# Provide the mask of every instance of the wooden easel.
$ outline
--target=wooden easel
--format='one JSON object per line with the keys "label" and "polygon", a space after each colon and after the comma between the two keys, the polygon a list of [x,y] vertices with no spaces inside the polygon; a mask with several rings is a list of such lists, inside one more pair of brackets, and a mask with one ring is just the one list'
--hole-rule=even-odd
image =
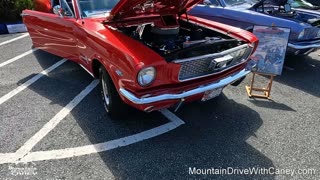
{"label": "wooden easel", "polygon": [[[247,93],[250,98],[259,98],[270,99],[271,90],[274,77],[275,77],[275,75],[265,74],[261,73],[253,72],[253,76],[251,81],[251,85],[250,86],[246,86]],[[269,76],[270,78],[269,82],[266,88],[260,88],[254,87],[254,83],[256,74],[264,76]],[[263,94],[255,94],[251,93],[254,91],[263,92]]]}

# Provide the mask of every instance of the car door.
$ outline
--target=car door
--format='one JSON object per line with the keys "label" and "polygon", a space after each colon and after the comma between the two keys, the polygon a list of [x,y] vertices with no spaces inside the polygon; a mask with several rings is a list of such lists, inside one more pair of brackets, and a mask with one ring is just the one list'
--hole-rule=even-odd
{"label": "car door", "polygon": [[[22,12],[23,20],[26,25],[32,39],[35,47],[39,47],[44,49],[47,51],[57,55],[63,57],[70,59],[77,59],[77,48],[76,39],[74,35],[74,29],[77,27],[76,24],[77,23],[74,15],[71,9],[65,0],[60,0],[55,2],[57,4],[52,3],[52,12],[43,12],[35,10],[26,10]],[[58,4],[63,10],[60,15],[58,14],[54,14],[53,10]]]}

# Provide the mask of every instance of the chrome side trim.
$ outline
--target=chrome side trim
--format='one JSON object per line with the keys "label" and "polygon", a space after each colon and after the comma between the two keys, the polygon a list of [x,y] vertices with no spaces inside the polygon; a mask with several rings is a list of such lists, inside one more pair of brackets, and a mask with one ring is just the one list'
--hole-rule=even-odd
{"label": "chrome side trim", "polygon": [[119,89],[120,94],[135,104],[147,104],[166,100],[170,100],[181,99],[205,92],[206,91],[226,86],[250,73],[252,71],[245,69],[243,69],[243,70],[213,83],[206,85],[200,86],[197,88],[178,94],[164,94],[157,96],[141,98],[136,97],[135,95],[128,91],[123,88]]}
{"label": "chrome side trim", "polygon": [[19,14],[23,17],[26,16],[30,16],[30,14],[24,13]]}
{"label": "chrome side trim", "polygon": [[295,49],[303,49],[316,48],[320,48],[320,42],[317,44],[303,45],[296,44],[288,43],[288,47]]}

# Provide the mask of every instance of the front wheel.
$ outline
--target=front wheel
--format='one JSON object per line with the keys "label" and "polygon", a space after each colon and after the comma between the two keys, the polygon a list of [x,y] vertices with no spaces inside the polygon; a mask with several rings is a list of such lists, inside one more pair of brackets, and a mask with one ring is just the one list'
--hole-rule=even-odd
{"label": "front wheel", "polygon": [[115,118],[122,117],[123,114],[127,114],[124,111],[128,109],[128,106],[123,102],[114,85],[109,75],[105,69],[104,67],[100,67],[99,71],[100,75],[99,78],[100,78],[101,90],[102,99],[106,110],[111,117],[117,117]]}

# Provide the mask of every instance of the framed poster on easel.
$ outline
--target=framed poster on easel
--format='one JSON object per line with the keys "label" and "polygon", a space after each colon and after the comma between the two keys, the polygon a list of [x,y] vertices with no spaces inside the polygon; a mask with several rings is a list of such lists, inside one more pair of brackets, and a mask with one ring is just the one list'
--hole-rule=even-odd
{"label": "framed poster on easel", "polygon": [[[290,29],[286,28],[265,26],[254,26],[253,33],[257,36],[259,40],[259,44],[255,52],[252,56],[251,59],[256,61],[257,67],[253,73],[253,77],[250,86],[246,86],[249,97],[265,98],[269,99],[273,80],[275,75],[281,75],[284,63],[290,33]],[[270,80],[266,88],[261,88],[253,87],[256,74],[270,77]],[[251,93],[255,91],[263,92],[264,93],[261,95]]]}

